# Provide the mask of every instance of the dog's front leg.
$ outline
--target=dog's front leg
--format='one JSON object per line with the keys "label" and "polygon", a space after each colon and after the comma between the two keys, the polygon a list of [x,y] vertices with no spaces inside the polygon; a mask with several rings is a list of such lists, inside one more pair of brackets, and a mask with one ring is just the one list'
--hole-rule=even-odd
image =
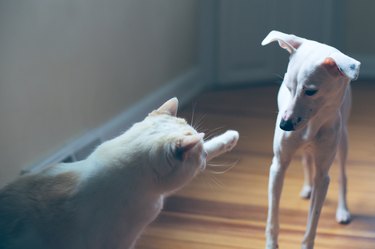
{"label": "dog's front leg", "polygon": [[326,195],[330,180],[328,175],[328,171],[321,171],[316,173],[314,181],[314,185],[311,196],[311,200],[310,209],[308,217],[308,221],[305,235],[303,241],[302,245],[302,249],[314,249],[314,242],[319,218],[321,211]]}
{"label": "dog's front leg", "polygon": [[[315,146],[314,154],[315,166],[315,176],[313,182],[313,189],[311,194],[310,207],[308,218],[307,226],[302,245],[302,249],[314,249],[314,243],[318,222],[323,204],[326,197],[327,192],[330,180],[328,173],[329,169],[332,164],[335,157],[336,151],[335,149],[327,149],[330,148],[337,148],[337,138],[336,133],[332,132],[326,135],[331,137],[317,142]],[[323,134],[322,137],[326,137]]]}
{"label": "dog's front leg", "polygon": [[305,151],[302,158],[302,162],[304,170],[304,183],[302,189],[300,193],[300,196],[305,199],[309,199],[311,195],[313,179],[313,165],[314,167],[313,157],[312,153],[309,151]]}
{"label": "dog's front leg", "polygon": [[279,219],[279,208],[280,198],[282,190],[285,174],[295,150],[290,148],[282,147],[281,137],[283,136],[277,131],[276,132],[274,143],[274,155],[270,169],[269,175],[268,198],[268,215],[266,229],[266,249],[274,249],[278,248]]}
{"label": "dog's front leg", "polygon": [[270,168],[269,176],[268,197],[268,214],[266,230],[266,249],[274,249],[278,248],[279,219],[279,205],[285,173],[287,165],[282,165],[280,161],[277,157],[274,156],[272,164]]}

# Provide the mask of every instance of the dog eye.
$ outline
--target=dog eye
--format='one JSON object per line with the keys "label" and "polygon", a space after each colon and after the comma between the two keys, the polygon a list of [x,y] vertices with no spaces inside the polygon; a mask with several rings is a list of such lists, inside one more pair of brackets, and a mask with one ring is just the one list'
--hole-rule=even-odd
{"label": "dog eye", "polygon": [[306,89],[304,93],[306,94],[304,95],[311,96],[315,95],[318,91],[319,90],[311,89],[308,89],[307,91]]}

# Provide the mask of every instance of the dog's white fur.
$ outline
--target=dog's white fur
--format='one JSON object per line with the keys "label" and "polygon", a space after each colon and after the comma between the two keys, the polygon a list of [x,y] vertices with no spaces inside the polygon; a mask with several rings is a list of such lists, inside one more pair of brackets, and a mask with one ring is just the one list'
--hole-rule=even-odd
{"label": "dog's white fur", "polygon": [[356,79],[359,73],[360,63],[330,46],[295,36],[272,30],[267,37],[263,40],[262,45],[266,45],[274,41],[278,41],[279,45],[290,53],[290,59],[286,73],[278,94],[278,101],[279,111],[275,130],[273,147],[274,155],[269,175],[269,206],[266,233],[266,249],[273,249],[278,248],[279,219],[278,214],[279,205],[285,173],[294,153],[300,148],[304,149],[303,157],[305,176],[305,182],[301,192],[302,197],[307,198],[311,197],[307,226],[302,245],[302,249],[313,249],[314,241],[319,217],[330,180],[328,172],[337,152],[340,166],[340,190],[336,218],[339,223],[348,223],[351,217],[347,206],[346,195],[346,179],[345,166],[348,148],[347,135],[347,121],[349,114],[351,103],[350,80]]}

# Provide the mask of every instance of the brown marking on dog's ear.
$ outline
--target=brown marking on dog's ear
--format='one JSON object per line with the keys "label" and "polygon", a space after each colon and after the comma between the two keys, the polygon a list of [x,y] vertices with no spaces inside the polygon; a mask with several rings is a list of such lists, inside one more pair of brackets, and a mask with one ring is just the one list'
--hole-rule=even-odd
{"label": "brown marking on dog's ear", "polygon": [[331,58],[329,57],[325,59],[323,63],[326,67],[327,66],[331,67],[336,66],[336,64],[334,60]]}
{"label": "brown marking on dog's ear", "polygon": [[326,58],[325,58],[322,64],[331,75],[336,76],[345,76],[338,66],[337,65],[334,59],[328,57]]}
{"label": "brown marking on dog's ear", "polygon": [[350,80],[354,80],[358,78],[361,63],[358,61],[338,51],[333,53],[323,60],[322,64],[329,72],[335,76],[341,76],[349,78]]}

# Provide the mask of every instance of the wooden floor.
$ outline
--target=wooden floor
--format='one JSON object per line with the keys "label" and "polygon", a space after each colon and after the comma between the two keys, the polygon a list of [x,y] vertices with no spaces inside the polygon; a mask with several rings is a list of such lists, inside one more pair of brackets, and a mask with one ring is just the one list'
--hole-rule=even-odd
{"label": "wooden floor", "polygon": [[[237,129],[240,134],[240,141],[234,151],[213,162],[229,166],[236,162],[236,166],[224,174],[214,174],[209,171],[220,171],[221,167],[211,167],[181,191],[169,198],[162,213],[156,221],[149,226],[137,244],[136,249],[257,249],[264,248],[265,242],[264,235],[267,207],[267,187],[269,166],[272,158],[272,141],[276,112],[276,96],[278,85],[273,85],[207,92],[196,99],[194,123],[199,123],[202,131],[222,131],[226,129]],[[354,219],[350,225],[340,225],[335,222],[335,212],[337,201],[337,164],[331,168],[331,183],[319,224],[315,249],[375,249],[375,82],[352,82],[354,104],[349,126],[350,138],[350,149],[348,165],[349,190],[348,197],[349,205]],[[298,198],[303,179],[298,154],[287,172],[281,203],[281,216],[280,249],[298,249],[304,233],[309,201]],[[180,112],[180,115],[191,121],[191,105]]]}

